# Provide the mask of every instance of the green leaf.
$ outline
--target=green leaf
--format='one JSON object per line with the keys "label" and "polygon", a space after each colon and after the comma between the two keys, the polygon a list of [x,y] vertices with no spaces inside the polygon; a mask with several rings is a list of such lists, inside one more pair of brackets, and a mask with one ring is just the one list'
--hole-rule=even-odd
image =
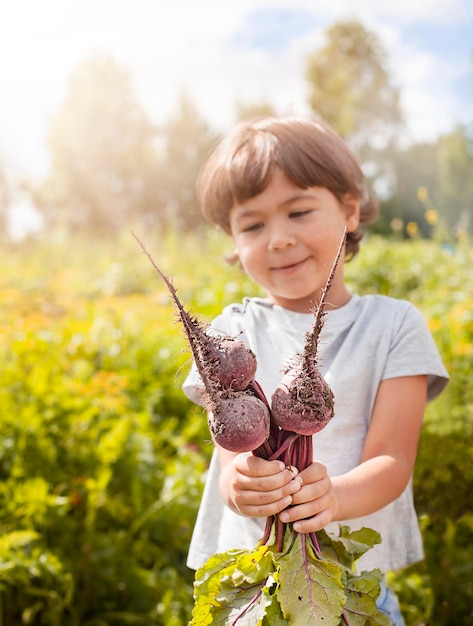
{"label": "green leaf", "polygon": [[379,595],[380,589],[380,582],[382,575],[381,570],[374,570],[369,572],[364,571],[360,575],[348,574],[345,587],[347,595],[347,601],[344,611],[347,615],[350,626],[390,626],[391,623],[388,617],[377,608],[376,603],[376,599]]}
{"label": "green leaf", "polygon": [[290,622],[283,616],[279,602],[277,598],[277,588],[280,586],[276,584],[276,590],[270,595],[267,598],[266,614],[262,622],[262,626],[289,626]]}
{"label": "green leaf", "polygon": [[245,552],[237,557],[235,570],[232,577],[233,582],[235,586],[240,586],[245,583],[254,584],[267,580],[268,576],[274,571],[273,556],[266,545],[262,545],[249,552]]}
{"label": "green leaf", "polygon": [[204,626],[210,624],[225,624],[229,620],[238,621],[239,626],[254,626],[261,623],[266,613],[266,606],[272,603],[271,590],[266,584],[271,575],[274,570],[273,557],[267,546],[259,546],[250,551],[240,550],[234,550],[212,556],[203,567],[197,570],[195,584],[195,603],[190,626]]}
{"label": "green leaf", "polygon": [[278,576],[280,583],[280,587],[277,593],[284,617],[288,619],[291,626],[305,626],[310,623],[316,626],[338,626],[345,602],[346,597],[343,591],[342,579],[342,571],[339,565],[326,559],[318,559],[309,547],[305,535],[298,535],[291,551],[278,559]]}
{"label": "green leaf", "polygon": [[325,556],[346,566],[347,568],[352,569],[354,563],[366,552],[382,540],[378,532],[368,528],[363,528],[353,531],[347,526],[339,525],[339,535],[330,534],[323,530],[317,533],[317,537],[322,551]]}
{"label": "green leaf", "polygon": [[236,553],[242,552],[234,550],[227,553],[213,555],[196,573],[194,588],[194,594],[195,602],[190,625],[199,625],[203,626],[213,623],[213,615],[222,606],[217,602],[216,597],[220,592],[222,575],[224,576],[232,573],[236,559]]}

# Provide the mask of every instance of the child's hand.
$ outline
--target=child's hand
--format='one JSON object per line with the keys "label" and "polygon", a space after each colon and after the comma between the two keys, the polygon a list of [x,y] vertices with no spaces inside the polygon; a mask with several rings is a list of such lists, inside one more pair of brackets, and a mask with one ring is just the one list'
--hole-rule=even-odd
{"label": "child's hand", "polygon": [[220,490],[225,501],[233,510],[244,515],[254,517],[265,517],[279,513],[293,502],[292,495],[301,489],[301,483],[297,478],[298,473],[296,468],[287,469],[281,461],[268,461],[252,455],[239,454],[230,458],[225,459],[220,478]]}
{"label": "child's hand", "polygon": [[323,463],[315,462],[299,473],[295,481],[301,482],[301,488],[292,496],[292,506],[280,515],[280,520],[284,522],[295,522],[293,526],[297,532],[306,533],[319,531],[336,518],[337,499],[332,482]]}

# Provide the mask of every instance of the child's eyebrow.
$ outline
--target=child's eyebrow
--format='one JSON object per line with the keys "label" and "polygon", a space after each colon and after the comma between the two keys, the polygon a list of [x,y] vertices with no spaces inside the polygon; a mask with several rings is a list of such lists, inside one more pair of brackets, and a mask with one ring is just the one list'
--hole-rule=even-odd
{"label": "child's eyebrow", "polygon": [[[302,190],[286,198],[277,205],[277,208],[283,208],[292,204],[298,201],[307,199],[318,200],[317,193],[311,190]],[[261,210],[256,208],[248,207],[248,208],[237,205],[233,207],[234,221],[237,223],[242,220],[254,217],[257,215],[261,214]]]}
{"label": "child's eyebrow", "polygon": [[310,190],[302,190],[299,192],[281,202],[279,206],[282,207],[289,205],[297,201],[307,199],[318,199],[317,193]]}
{"label": "child's eyebrow", "polygon": [[258,215],[259,211],[252,209],[242,209],[239,207],[235,207],[233,213],[234,217],[234,221],[237,223],[246,219],[251,218],[257,215]]}

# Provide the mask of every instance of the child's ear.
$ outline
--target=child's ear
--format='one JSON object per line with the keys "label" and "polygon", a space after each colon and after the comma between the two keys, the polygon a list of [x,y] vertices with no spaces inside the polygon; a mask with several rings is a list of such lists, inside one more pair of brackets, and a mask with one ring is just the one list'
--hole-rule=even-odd
{"label": "child's ear", "polygon": [[360,218],[360,200],[351,193],[347,192],[343,197],[342,206],[345,212],[346,218],[346,224],[348,232],[354,232],[357,228],[359,224]]}

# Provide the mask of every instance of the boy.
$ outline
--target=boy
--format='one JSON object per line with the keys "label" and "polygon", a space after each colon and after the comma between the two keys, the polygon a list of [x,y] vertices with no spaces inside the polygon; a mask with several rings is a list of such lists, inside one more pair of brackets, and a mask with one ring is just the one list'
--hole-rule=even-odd
{"label": "boy", "polygon": [[[280,461],[268,461],[249,454],[236,454],[217,447],[214,452],[188,558],[189,567],[199,568],[212,554],[233,548],[253,548],[262,536],[266,517],[279,513],[283,522],[292,522],[296,531],[307,533],[325,528],[335,533],[340,522],[354,529],[366,526],[379,531],[383,541],[359,560],[360,569],[380,568],[384,572],[406,566],[422,558],[422,542],[412,499],[411,480],[426,401],[438,396],[449,378],[421,314],[409,303],[382,296],[358,296],[350,293],[345,283],[343,258],[336,270],[327,299],[327,313],[319,344],[321,348],[320,368],[335,396],[335,416],[314,438],[314,463],[301,472],[289,472]],[[223,139],[202,170],[198,187],[203,215],[231,235],[241,267],[267,293],[267,298],[246,298],[242,304],[229,305],[212,323],[213,330],[244,340],[257,356],[258,368],[255,378],[269,399],[291,359],[303,349],[304,336],[311,326],[314,307],[326,282],[345,228],[347,232],[345,260],[357,254],[361,235],[358,228],[375,220],[378,205],[368,192],[361,169],[351,151],[330,127],[321,121],[288,117],[264,119],[241,125]],[[404,623],[392,593],[384,587],[378,603],[396,625]],[[184,384],[184,393],[197,402],[199,380],[194,369]]]}

